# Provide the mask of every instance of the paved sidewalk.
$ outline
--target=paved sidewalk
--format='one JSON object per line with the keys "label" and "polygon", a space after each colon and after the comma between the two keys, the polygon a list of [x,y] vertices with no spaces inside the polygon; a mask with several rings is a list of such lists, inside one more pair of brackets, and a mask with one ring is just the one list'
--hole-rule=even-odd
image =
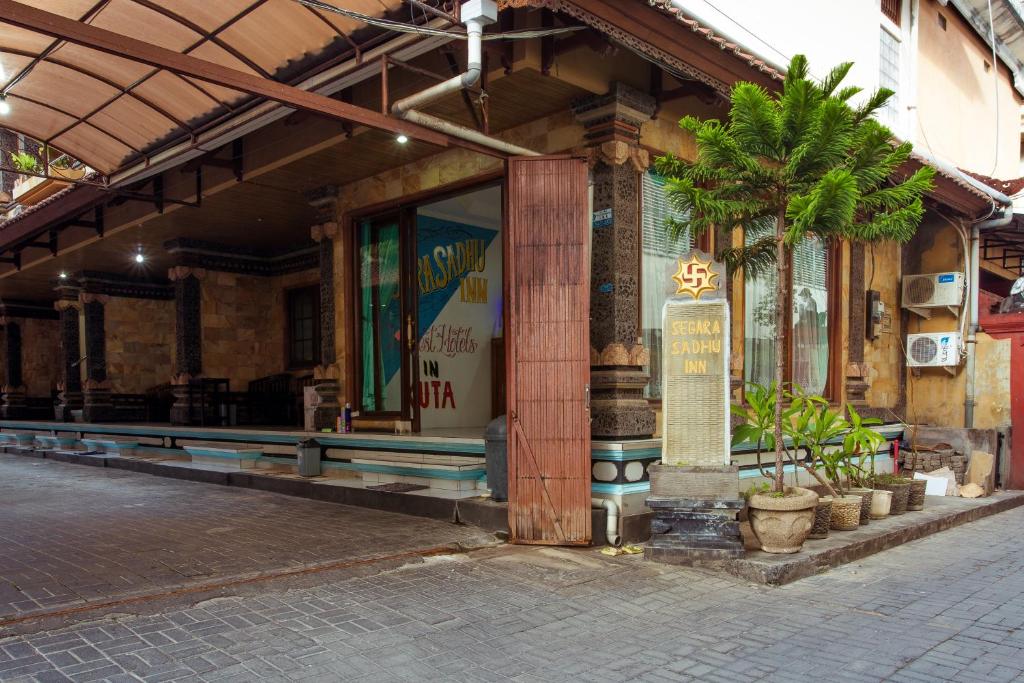
{"label": "paved sidewalk", "polygon": [[129,596],[342,560],[354,560],[455,543],[478,545],[493,539],[473,527],[256,491],[154,477],[117,470],[70,465],[47,460],[0,454],[0,619],[79,606],[88,602],[113,600]]}
{"label": "paved sidewalk", "polygon": [[[896,548],[781,588],[763,587],[698,571],[649,563],[636,556],[609,558],[594,550],[506,546],[390,566],[335,570],[221,590],[214,595],[180,596],[130,607],[96,620],[86,615],[70,626],[0,639],[0,681],[333,681],[512,680],[525,681],[852,681],[1015,681],[1024,675],[1024,508],[1018,508]],[[253,511],[235,492],[212,486],[208,506]],[[262,545],[257,535],[233,549],[248,558]],[[121,487],[135,488],[136,479],[118,480]],[[184,509],[174,519],[187,525]],[[274,512],[287,515],[289,504]]]}

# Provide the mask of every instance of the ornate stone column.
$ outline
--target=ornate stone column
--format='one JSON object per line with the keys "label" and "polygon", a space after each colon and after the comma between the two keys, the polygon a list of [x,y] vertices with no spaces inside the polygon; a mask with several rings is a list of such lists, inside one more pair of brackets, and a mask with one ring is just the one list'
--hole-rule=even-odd
{"label": "ornate stone column", "polygon": [[83,403],[81,371],[81,356],[79,322],[79,311],[80,305],[76,297],[75,299],[62,298],[56,302],[55,307],[59,313],[60,336],[59,345],[60,378],[58,386],[58,402],[55,408],[55,418],[59,421],[69,422],[73,420],[73,411],[82,409]]}
{"label": "ornate stone column", "polygon": [[27,412],[26,391],[23,380],[22,371],[22,342],[20,324],[9,317],[0,317],[0,325],[4,325],[5,333],[5,381],[0,399],[0,413],[6,419],[16,419],[25,417]]}
{"label": "ornate stone column", "polygon": [[339,368],[336,361],[335,338],[335,291],[334,268],[334,243],[339,233],[337,218],[337,187],[325,186],[309,196],[310,203],[317,211],[320,222],[311,228],[311,237],[319,244],[320,290],[320,363],[314,370],[314,389],[320,398],[313,412],[313,428],[317,431],[335,427],[341,408],[338,398],[341,389]]}
{"label": "ornate stone column", "polygon": [[865,268],[865,256],[863,244],[854,242],[850,246],[849,321],[849,332],[848,361],[846,367],[846,378],[845,401],[860,408],[867,405],[865,394],[869,386],[867,381],[868,369],[865,359],[866,317]]}
{"label": "ornate stone column", "polygon": [[83,386],[83,421],[88,422],[98,422],[109,421],[115,418],[113,405],[111,399],[111,388],[106,369],[105,320],[105,304],[110,300],[107,295],[84,292],[78,297],[81,304],[84,326],[86,377]]}
{"label": "ornate stone column", "polygon": [[192,420],[192,410],[189,387],[191,382],[201,376],[202,370],[201,280],[207,272],[203,269],[184,266],[177,266],[169,269],[168,276],[174,285],[176,320],[175,335],[176,349],[174,375],[172,379],[172,391],[174,398],[170,416],[172,424],[190,424]]}
{"label": "ornate stone column", "polygon": [[641,173],[649,166],[649,154],[639,146],[640,128],[655,113],[655,99],[620,83],[614,83],[608,94],[583,98],[574,102],[573,111],[578,121],[586,127],[587,151],[591,159],[593,184],[593,220],[591,294],[591,434],[597,439],[650,437],[656,430],[656,417],[642,393],[650,379],[643,367],[649,363],[649,353],[639,339],[640,321],[639,279],[640,275],[640,202]]}

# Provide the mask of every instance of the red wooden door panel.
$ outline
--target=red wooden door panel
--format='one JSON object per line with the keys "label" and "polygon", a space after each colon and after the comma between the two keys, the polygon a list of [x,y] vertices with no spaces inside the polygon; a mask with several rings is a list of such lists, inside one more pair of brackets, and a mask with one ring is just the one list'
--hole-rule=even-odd
{"label": "red wooden door panel", "polygon": [[589,388],[589,280],[588,173],[585,161],[575,157],[521,157],[508,160],[506,275],[506,350],[510,532],[514,542],[563,545],[586,545],[591,540]]}

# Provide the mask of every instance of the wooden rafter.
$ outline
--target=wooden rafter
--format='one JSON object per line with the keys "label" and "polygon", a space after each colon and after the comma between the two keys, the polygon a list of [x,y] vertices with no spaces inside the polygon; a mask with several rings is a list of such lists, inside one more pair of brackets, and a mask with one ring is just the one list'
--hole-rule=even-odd
{"label": "wooden rafter", "polygon": [[493,156],[504,156],[494,150],[447,135],[431,129],[278,82],[200,59],[110,31],[85,24],[11,0],[0,0],[0,21],[25,29],[60,39],[206,82],[258,96],[289,106],[310,111],[334,119],[347,121],[444,147],[455,145]]}

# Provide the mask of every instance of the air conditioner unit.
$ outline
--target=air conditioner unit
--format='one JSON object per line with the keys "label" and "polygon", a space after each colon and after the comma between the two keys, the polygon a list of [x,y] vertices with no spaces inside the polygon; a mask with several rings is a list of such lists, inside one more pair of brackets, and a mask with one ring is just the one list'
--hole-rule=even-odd
{"label": "air conditioner unit", "polygon": [[960,365],[962,345],[962,340],[960,332],[936,332],[930,333],[907,334],[907,367],[943,367],[955,375],[955,368]]}
{"label": "air conditioner unit", "polygon": [[926,318],[931,318],[931,309],[946,308],[956,315],[964,299],[965,283],[964,273],[959,272],[907,275],[902,279],[902,307]]}

